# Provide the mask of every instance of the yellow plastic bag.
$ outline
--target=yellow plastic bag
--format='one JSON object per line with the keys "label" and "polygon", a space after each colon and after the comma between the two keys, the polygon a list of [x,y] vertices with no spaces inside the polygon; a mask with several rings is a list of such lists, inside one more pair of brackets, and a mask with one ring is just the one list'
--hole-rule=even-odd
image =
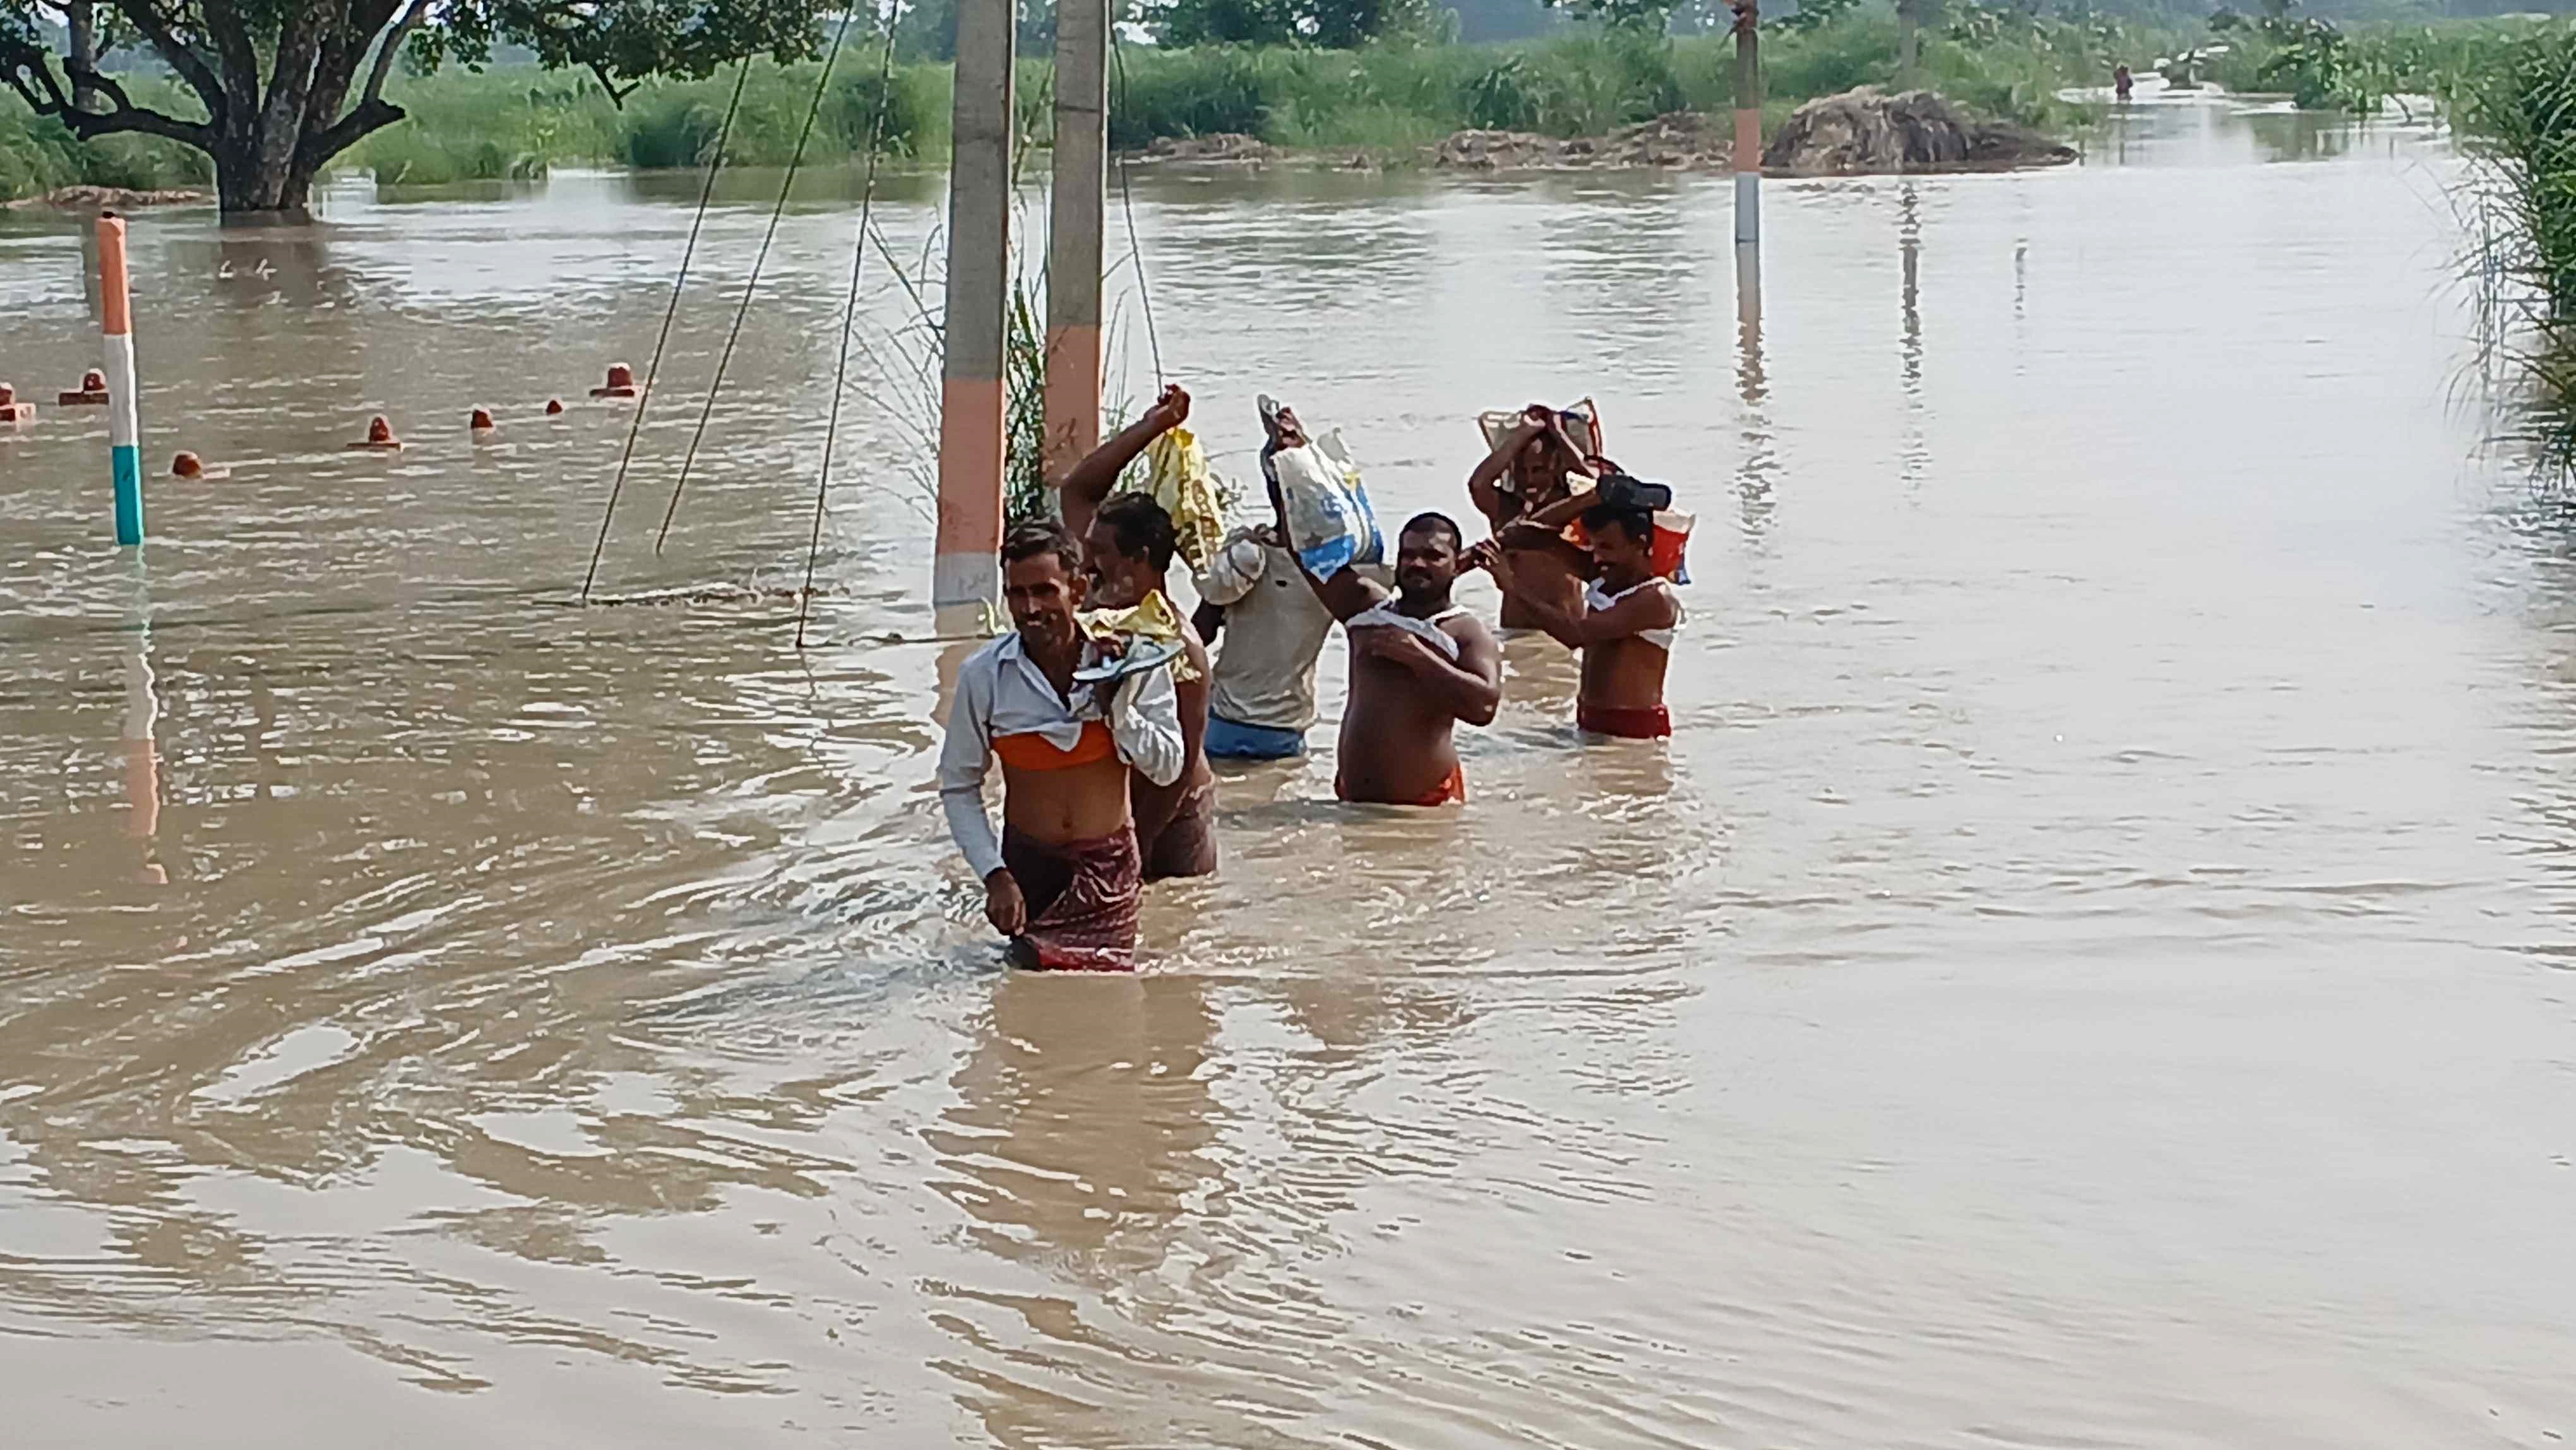
{"label": "yellow plastic bag", "polygon": [[1203,570],[1226,534],[1222,508],[1202,445],[1187,427],[1175,427],[1150,443],[1144,459],[1146,474],[1144,490],[1169,513],[1175,525],[1177,550],[1194,572]]}

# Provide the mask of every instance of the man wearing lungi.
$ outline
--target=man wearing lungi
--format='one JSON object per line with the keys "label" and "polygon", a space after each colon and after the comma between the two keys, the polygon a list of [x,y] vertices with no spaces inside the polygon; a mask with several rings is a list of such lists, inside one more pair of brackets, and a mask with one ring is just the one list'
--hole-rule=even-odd
{"label": "man wearing lungi", "polygon": [[[939,771],[943,809],[958,847],[985,884],[987,918],[1010,942],[1015,964],[1042,969],[1127,970],[1132,968],[1142,870],[1130,806],[1130,770],[1163,787],[1178,779],[1186,757],[1171,671],[1167,663],[1089,685],[1073,678],[1112,661],[1114,648],[1087,641],[1075,623],[1086,594],[1078,545],[1062,526],[1049,522],[1014,527],[1002,545],[1004,594],[1016,629],[975,653],[961,666]],[[997,840],[982,798],[982,785],[996,755],[1004,768],[1004,832]]]}

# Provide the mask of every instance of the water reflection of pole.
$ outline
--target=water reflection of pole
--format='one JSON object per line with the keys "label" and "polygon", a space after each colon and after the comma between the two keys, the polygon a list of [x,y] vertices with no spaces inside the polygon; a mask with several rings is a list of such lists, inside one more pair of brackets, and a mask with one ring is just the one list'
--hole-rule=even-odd
{"label": "water reflection of pole", "polygon": [[1743,405],[1742,456],[1735,475],[1743,528],[1749,534],[1759,534],[1768,527],[1773,509],[1772,479],[1776,464],[1767,412],[1767,382],[1763,349],[1759,246],[1753,242],[1738,242],[1735,252],[1738,299],[1738,393]]}
{"label": "water reflection of pole", "polygon": [[1901,327],[1901,370],[1907,420],[1900,472],[1909,486],[1919,485],[1929,464],[1924,425],[1923,352],[1918,280],[1921,231],[1917,192],[1910,182],[1900,187]]}
{"label": "water reflection of pole", "polygon": [[159,788],[156,731],[158,702],[150,656],[150,600],[147,575],[139,556],[131,562],[129,602],[121,640],[120,671],[124,694],[120,739],[128,807],[127,836],[139,846],[138,879],[149,884],[167,884],[167,870],[156,858]]}

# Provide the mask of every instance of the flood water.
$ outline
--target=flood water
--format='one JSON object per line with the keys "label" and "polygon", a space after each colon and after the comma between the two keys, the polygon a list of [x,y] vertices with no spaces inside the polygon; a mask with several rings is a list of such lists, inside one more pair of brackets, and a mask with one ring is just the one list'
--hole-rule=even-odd
{"label": "flood water", "polygon": [[[956,650],[928,638],[923,392],[898,359],[909,303],[874,251],[804,652],[794,622],[855,218],[846,179],[792,208],[666,549],[652,542],[767,211],[765,178],[741,177],[711,217],[588,609],[574,606],[631,414],[580,399],[611,360],[647,364],[691,220],[694,182],[574,176],[488,200],[334,193],[315,228],[220,235],[204,211],[134,222],[147,467],[191,447],[233,477],[153,484],[142,562],[112,548],[101,418],[55,409],[0,447],[0,1385],[12,1444],[1326,1446],[2540,1446],[2576,1429],[2576,513],[2491,450],[2445,146],[2431,133],[2175,103],[2124,116],[2072,171],[1769,185],[1759,328],[1739,328],[1727,179],[1148,172],[1134,186],[1154,329],[1120,273],[1123,391],[1185,378],[1221,467],[1246,472],[1259,390],[1345,429],[1387,511],[1464,506],[1476,409],[1595,394],[1623,464],[1677,482],[1699,517],[1670,748],[1576,744],[1571,660],[1546,641],[1513,640],[1502,717],[1461,739],[1474,800],[1454,813],[1355,812],[1329,803],[1340,646],[1313,761],[1225,776],[1220,877],[1151,894],[1148,970],[1121,981],[1004,974],[935,807],[933,709]],[[77,227],[22,218],[0,233],[0,374],[47,400],[97,357]],[[907,265],[936,227],[937,178],[900,178],[876,211]],[[340,451],[377,411],[412,440],[397,457]],[[503,446],[468,445],[472,405],[502,413]]]}

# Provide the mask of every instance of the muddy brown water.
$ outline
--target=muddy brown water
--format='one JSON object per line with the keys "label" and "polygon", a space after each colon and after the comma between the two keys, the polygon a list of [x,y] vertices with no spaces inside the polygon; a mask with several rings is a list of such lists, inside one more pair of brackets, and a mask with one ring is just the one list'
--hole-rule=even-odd
{"label": "muddy brown water", "polygon": [[[690,217],[689,181],[566,176],[531,192],[398,200],[344,187],[310,230],[221,235],[202,212],[134,224],[148,463],[192,447],[233,477],[153,487],[142,564],[110,548],[101,419],[57,410],[0,445],[0,1373],[13,1445],[2526,1446],[2576,1432],[2576,978],[2576,516],[2491,450],[2441,141],[2208,104],[2141,107],[2062,173],[1770,186],[1761,328],[1738,329],[1726,179],[1140,172],[1134,198],[1164,365],[1197,388],[1209,441],[1240,472],[1261,389],[1345,429],[1389,511],[1463,506],[1476,409],[1593,393],[1630,468],[1676,481],[1700,517],[1671,748],[1577,746],[1562,652],[1515,640],[1501,719],[1467,738],[1468,807],[1397,815],[1330,805],[1331,757],[1226,775],[1219,878],[1155,891],[1149,969],[1129,981],[1004,975],[935,811],[919,417],[901,293],[875,265],[821,556],[814,650],[791,640],[853,213],[846,179],[798,202],[667,550],[651,542],[765,207],[751,176],[714,213],[600,576],[613,608],[573,608],[628,415],[577,399],[610,360],[646,363]],[[0,233],[0,374],[47,398],[96,356],[75,228],[20,218]],[[919,253],[938,182],[912,178],[879,204],[892,252]],[[1152,377],[1131,274],[1121,274],[1124,390]],[[381,410],[412,440],[398,457],[339,452]],[[501,412],[500,447],[467,443],[475,404]]]}

